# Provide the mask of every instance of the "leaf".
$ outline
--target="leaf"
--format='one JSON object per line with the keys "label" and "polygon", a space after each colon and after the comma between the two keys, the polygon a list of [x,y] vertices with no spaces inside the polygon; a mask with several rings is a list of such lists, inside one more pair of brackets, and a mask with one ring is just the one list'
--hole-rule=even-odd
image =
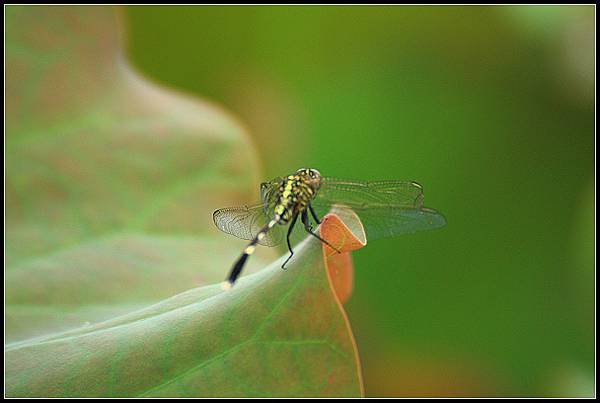
{"label": "leaf", "polygon": [[[159,87],[138,76],[122,59],[114,9],[99,7],[7,7],[6,14],[6,160],[5,363],[5,394],[14,396],[361,396],[362,388],[357,353],[345,314],[328,280],[319,244],[310,239],[300,246],[287,271],[280,270],[281,260],[258,272],[275,253],[264,249],[251,260],[247,273],[238,286],[224,294],[219,283],[244,244],[216,231],[210,217],[214,208],[253,199],[258,187],[257,164],[252,145],[241,126],[217,107]],[[347,282],[351,261],[343,254],[345,265],[340,266]]]}
{"label": "leaf", "polygon": [[[257,164],[252,145],[240,125],[219,108],[159,87],[138,76],[122,59],[115,10],[107,7],[7,7],[6,79],[7,83],[6,198],[6,340],[15,341],[104,319],[127,312],[193,287],[219,281],[224,274],[219,269],[230,265],[232,249],[240,248],[240,242],[220,236],[211,221],[212,210],[228,203],[252,199],[258,185]],[[249,271],[256,270],[276,255],[265,251],[253,261]]]}
{"label": "leaf", "polygon": [[[324,217],[319,233],[340,251],[352,251],[364,247],[367,242],[365,230],[358,216],[350,210],[346,209],[338,209],[334,208],[332,213]],[[327,268],[330,281],[338,299],[343,303],[347,301],[352,293],[353,283],[353,265],[350,253],[339,253],[324,243],[323,248],[323,255]]]}
{"label": "leaf", "polygon": [[[32,341],[13,344],[6,349],[6,386],[8,396],[307,396],[361,396],[360,375],[354,342],[339,303],[333,296],[319,241],[311,238],[299,245],[286,271],[280,269],[285,256],[260,272],[245,277],[231,290],[223,291],[220,285],[212,285],[191,290],[141,310],[104,322]],[[346,251],[354,245],[343,245],[341,250]]]}

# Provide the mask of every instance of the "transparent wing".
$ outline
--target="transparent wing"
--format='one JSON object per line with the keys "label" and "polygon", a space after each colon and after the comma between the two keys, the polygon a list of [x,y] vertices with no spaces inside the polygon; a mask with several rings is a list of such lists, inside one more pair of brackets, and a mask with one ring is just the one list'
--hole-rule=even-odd
{"label": "transparent wing", "polygon": [[415,182],[409,181],[382,181],[366,182],[329,178],[324,178],[322,186],[312,203],[320,216],[324,215],[334,206],[354,211],[360,218],[365,228],[369,240],[388,237],[441,227],[445,225],[446,221],[443,215],[432,209],[423,207],[424,196],[421,186]]}
{"label": "transparent wing", "polygon": [[[267,224],[273,217],[267,203],[262,203],[252,206],[229,207],[216,210],[213,214],[213,219],[216,226],[222,231],[242,239],[249,240],[253,239],[263,226]],[[283,236],[282,227],[276,224],[259,243],[266,246],[275,246],[282,242]]]}
{"label": "transparent wing", "polygon": [[387,205],[396,207],[415,208],[421,207],[423,203],[423,191],[421,185],[412,181],[399,181],[395,180],[383,181],[371,181],[373,182],[349,180],[333,178],[323,178],[322,185],[317,194],[317,199],[329,204],[342,203],[350,207],[362,208],[371,205],[375,206],[380,205]]}
{"label": "transparent wing", "polygon": [[278,192],[278,188],[282,185],[284,179],[281,177],[277,177],[269,181],[261,183],[260,187],[261,197],[261,202],[271,205],[274,203]]}

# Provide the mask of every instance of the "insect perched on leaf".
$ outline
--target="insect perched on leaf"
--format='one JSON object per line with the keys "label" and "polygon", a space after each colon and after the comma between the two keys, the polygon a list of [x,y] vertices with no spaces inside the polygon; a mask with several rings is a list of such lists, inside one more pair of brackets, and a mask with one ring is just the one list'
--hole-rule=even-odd
{"label": "insect perched on leaf", "polygon": [[366,231],[367,239],[376,239],[441,227],[446,224],[445,218],[435,210],[423,207],[423,189],[417,182],[392,180],[366,182],[323,177],[318,170],[302,168],[291,175],[277,178],[261,184],[261,203],[251,206],[222,208],[213,212],[213,220],[219,229],[236,237],[250,241],[232,268],[227,280],[229,286],[233,285],[239,276],[249,256],[253,254],[257,245],[275,246],[283,240],[283,227],[288,226],[286,238],[290,255],[282,265],[283,269],[293,255],[290,237],[299,217],[307,233],[336,250],[334,246],[314,232],[310,221],[311,217],[317,225],[321,223],[319,217],[327,213],[332,207],[351,210],[358,215]]}

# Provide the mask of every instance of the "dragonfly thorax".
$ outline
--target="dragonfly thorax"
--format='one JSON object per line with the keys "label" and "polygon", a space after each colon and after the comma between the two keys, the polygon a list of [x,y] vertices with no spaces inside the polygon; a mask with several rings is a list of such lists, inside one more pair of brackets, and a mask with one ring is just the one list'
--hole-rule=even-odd
{"label": "dragonfly thorax", "polygon": [[307,209],[310,202],[316,195],[321,185],[321,177],[319,172],[314,169],[300,169],[294,174],[283,178],[278,189],[275,199],[276,202],[274,210],[275,214],[280,217],[279,224],[285,224],[294,216],[301,213]]}

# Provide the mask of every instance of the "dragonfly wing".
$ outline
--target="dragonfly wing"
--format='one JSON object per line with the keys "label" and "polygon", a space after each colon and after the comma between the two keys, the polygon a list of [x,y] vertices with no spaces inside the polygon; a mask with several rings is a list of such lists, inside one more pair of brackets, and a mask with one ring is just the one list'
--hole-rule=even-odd
{"label": "dragonfly wing", "polygon": [[260,188],[261,194],[261,198],[262,202],[271,205],[274,203],[278,193],[279,188],[282,184],[284,180],[282,177],[278,177],[269,181],[261,183]]}
{"label": "dragonfly wing", "polygon": [[[252,206],[229,207],[216,210],[213,214],[213,219],[216,226],[222,231],[242,239],[248,240],[252,240],[257,234],[273,217],[270,213],[270,209],[267,204],[262,203]],[[259,243],[266,246],[275,246],[282,242],[283,234],[281,226],[274,226]]]}
{"label": "dragonfly wing", "polygon": [[317,213],[321,216],[327,213],[333,206],[344,209],[350,209],[358,215],[365,228],[369,240],[411,233],[440,227],[446,224],[444,216],[435,210],[423,207],[423,194],[422,187],[414,181],[388,181],[364,182],[326,178],[313,203]]}
{"label": "dragonfly wing", "polygon": [[401,207],[395,208],[388,206],[371,206],[367,208],[357,208],[339,204],[332,206],[315,203],[314,206],[319,216],[321,217],[328,213],[333,206],[339,209],[347,209],[357,214],[363,224],[368,240],[372,240],[389,237],[442,227],[446,224],[446,220],[442,214],[432,209],[426,208],[405,208]]}
{"label": "dragonfly wing", "polygon": [[352,207],[361,208],[370,205],[385,205],[400,206],[408,208],[420,208],[423,204],[423,191],[421,185],[412,181],[399,181],[395,180],[381,181],[371,181],[373,182],[348,180],[333,178],[324,178],[316,197],[324,203],[328,203],[332,204],[339,203]]}

